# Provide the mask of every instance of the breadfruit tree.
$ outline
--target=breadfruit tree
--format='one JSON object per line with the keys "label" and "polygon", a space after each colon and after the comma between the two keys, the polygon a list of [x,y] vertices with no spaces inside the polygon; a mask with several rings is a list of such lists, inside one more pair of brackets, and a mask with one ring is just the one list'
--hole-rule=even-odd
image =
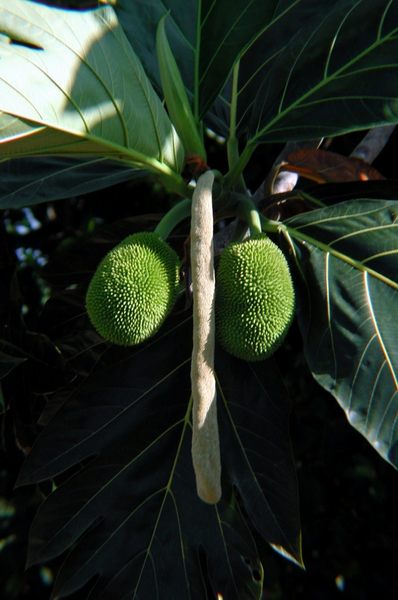
{"label": "breadfruit tree", "polygon": [[[122,222],[108,228],[95,223],[84,237],[56,249],[62,283],[43,284],[43,315],[51,321],[62,304],[63,318],[56,335],[38,323],[33,336],[25,332],[23,297],[4,315],[1,362],[5,406],[18,423],[18,409],[12,382],[38,357],[30,344],[37,339],[50,353],[58,375],[51,390],[35,391],[42,415],[31,431],[39,434],[32,447],[17,440],[27,455],[16,485],[34,485],[44,495],[30,531],[28,566],[59,559],[54,598],[80,593],[89,599],[160,598],[238,600],[263,597],[264,542],[298,566],[303,566],[297,484],[289,433],[290,399],[296,386],[284,383],[283,353],[292,329],[299,334],[303,362],[317,383],[335,398],[351,424],[393,468],[398,466],[398,336],[397,189],[370,166],[398,121],[398,0],[276,0],[107,2],[80,3],[84,10],[28,0],[0,0],[0,207],[5,211],[20,209],[30,216],[36,205],[99,191],[123,182],[142,181],[166,199],[160,215],[144,197]],[[366,134],[348,157],[327,150],[338,136],[363,130]],[[11,276],[4,292],[8,298],[15,292]]]}

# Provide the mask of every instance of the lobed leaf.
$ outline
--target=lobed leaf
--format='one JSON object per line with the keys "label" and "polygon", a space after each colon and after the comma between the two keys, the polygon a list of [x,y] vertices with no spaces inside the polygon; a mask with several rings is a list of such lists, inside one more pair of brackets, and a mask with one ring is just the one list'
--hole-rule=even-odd
{"label": "lobed leaf", "polygon": [[[335,135],[359,129],[397,122],[398,65],[395,60],[398,48],[398,2],[394,0],[342,0],[328,7],[318,2],[318,7],[310,21],[300,28],[294,36],[270,63],[264,64],[261,70],[261,86],[252,105],[249,127],[249,142],[299,140]],[[278,22],[280,36],[284,34],[284,27],[292,16],[288,14]]]}
{"label": "lobed leaf", "polygon": [[16,0],[11,4],[5,0],[0,0],[0,60],[1,67],[0,90],[0,140],[3,160],[23,156],[56,154],[79,155],[95,155],[125,161],[136,166],[162,172],[179,172],[182,166],[183,154],[178,138],[162,105],[123,32],[111,7],[82,12],[51,8],[24,0]]}
{"label": "lobed leaf", "polygon": [[398,350],[396,342],[398,335],[396,314],[398,309],[398,202],[391,200],[373,200],[363,199],[345,202],[288,219],[286,223],[288,233],[299,255],[304,283],[298,296],[299,306],[299,322],[303,338],[306,358],[316,380],[335,397],[345,411],[349,421],[387,461],[398,468]]}
{"label": "lobed leaf", "polygon": [[[252,147],[261,142],[276,142],[317,138],[380,125],[397,122],[397,66],[394,61],[398,46],[398,8],[396,0],[340,0],[333,4],[320,0],[287,0],[264,2],[254,0],[237,2],[197,0],[170,0],[160,3],[155,0],[147,3],[143,13],[140,4],[121,1],[116,9],[122,25],[145,66],[152,81],[160,90],[159,75],[154,46],[156,25],[168,10],[167,28],[169,40],[197,119],[201,118],[220,135],[228,136],[231,125]],[[232,84],[231,75],[234,64],[239,66],[236,90]]]}
{"label": "lobed leaf", "polygon": [[287,430],[289,412],[284,389],[272,363],[260,369],[219,352],[217,368],[220,386],[219,417],[222,451],[223,499],[213,507],[200,501],[196,494],[191,455],[190,388],[191,320],[180,320],[146,346],[134,351],[125,351],[92,374],[55,415],[37,441],[20,475],[19,485],[54,478],[58,487],[43,503],[32,525],[29,564],[50,559],[66,551],[68,555],[59,573],[54,593],[62,598],[91,582],[88,598],[208,598],[219,594],[228,599],[261,598],[262,567],[250,529],[254,527],[264,539],[295,560],[300,561],[297,489]]}

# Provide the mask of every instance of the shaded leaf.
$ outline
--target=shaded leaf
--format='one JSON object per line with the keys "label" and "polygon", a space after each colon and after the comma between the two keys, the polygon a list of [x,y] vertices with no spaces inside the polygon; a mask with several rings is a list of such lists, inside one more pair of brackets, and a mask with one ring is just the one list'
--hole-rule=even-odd
{"label": "shaded leaf", "polygon": [[344,201],[358,199],[358,198],[395,200],[398,196],[398,180],[389,179],[387,180],[359,182],[336,183],[313,186],[306,188],[305,193],[318,199],[322,202],[329,205]]}
{"label": "shaded leaf", "polygon": [[[94,234],[80,236],[57,248],[48,264],[41,269],[41,277],[55,288],[62,289],[72,285],[81,284],[87,285],[88,277],[93,275],[101,259],[115,246],[125,238],[133,233],[142,231],[153,230],[160,220],[160,216],[148,214],[121,219],[112,223],[96,227]],[[85,260],[81,261],[84,255]]]}
{"label": "shaded leaf", "polygon": [[[301,0],[285,1],[239,0],[232,3],[226,0],[211,1],[207,0],[166,0],[160,3],[155,0],[146,3],[145,11],[136,3],[120,0],[115,8],[127,36],[144,65],[149,77],[158,90],[161,91],[160,79],[155,50],[155,34],[157,25],[163,16],[167,14],[167,35],[184,82],[188,96],[192,99],[192,106],[197,119],[202,118],[220,134],[227,135],[229,127],[231,90],[228,80],[235,62],[244,55],[254,40],[265,35],[274,24],[278,22],[282,14],[293,13],[290,23],[291,33],[296,31],[301,14],[308,16],[308,10],[296,12]],[[276,48],[285,44],[282,38],[276,36],[271,39],[274,45],[267,43],[260,48],[263,59],[265,53],[274,53]],[[240,82],[242,87],[246,84],[249,75],[245,75]],[[247,62],[248,70],[253,63],[252,56]],[[259,84],[255,84],[256,92]],[[251,90],[250,98],[254,97]]]}
{"label": "shaded leaf", "polygon": [[1,340],[0,345],[2,349],[0,360],[6,353],[7,360],[6,367],[13,363],[14,368],[10,368],[2,382],[2,389],[4,393],[5,403],[10,410],[10,416],[13,423],[15,439],[20,449],[26,454],[31,448],[34,439],[37,435],[36,422],[43,408],[43,396],[50,395],[66,383],[71,374],[57,347],[46,335],[27,330],[23,321],[15,324],[11,320],[3,330],[8,339]]}
{"label": "shaded leaf", "polygon": [[260,201],[259,207],[266,217],[273,220],[282,220],[300,213],[307,212],[312,209],[336,204],[360,198],[395,200],[398,196],[398,181],[388,179],[362,182],[330,183],[318,185],[305,186],[305,190],[296,188],[293,192],[275,194],[267,197]]}
{"label": "shaded leaf", "polygon": [[[161,2],[154,0],[145,3],[145,12],[139,3],[119,0],[115,8],[118,17],[126,35],[143,64],[147,74],[158,93],[163,96],[158,63],[156,56],[156,33],[157,27],[162,18],[167,14],[166,25],[167,38],[179,69],[187,95],[190,100],[195,119],[199,119],[199,65],[201,36],[199,24],[201,20],[202,0],[165,0]],[[216,131],[225,134],[227,130],[228,117],[224,113],[224,103],[218,103],[216,110],[207,116],[206,122]],[[225,82],[217,80],[213,93],[215,98]]]}
{"label": "shaded leaf", "polygon": [[299,521],[297,484],[288,428],[289,402],[278,367],[272,358],[258,363],[249,363],[235,358],[218,348],[216,356],[216,370],[219,381],[219,397],[223,400],[228,417],[229,435],[225,435],[226,444],[222,451],[223,470],[227,470],[229,478],[238,490],[247,513],[252,523],[263,538],[277,550],[297,563],[302,564]]}
{"label": "shaded leaf", "polygon": [[[233,3],[219,2],[170,0],[160,3],[154,1],[147,3],[145,12],[136,4],[121,0],[117,12],[128,37],[144,64],[151,79],[160,91],[159,73],[155,58],[154,44],[156,25],[168,10],[167,31],[171,46],[197,118],[201,118],[220,135],[228,136],[231,114],[236,112],[237,131],[253,145],[263,141],[279,141],[311,139],[398,121],[395,99],[398,93],[396,72],[397,68],[392,58],[397,52],[398,12],[396,1],[385,0],[341,0],[333,4],[314,0],[283,0],[279,2],[238,1]],[[239,62],[236,94],[231,85],[232,66]]]}
{"label": "shaded leaf", "polygon": [[304,341],[306,358],[316,380],[335,397],[345,411],[349,421],[374,447],[383,457],[397,467],[398,461],[398,350],[396,342],[398,335],[396,314],[398,309],[398,201],[366,200],[348,201],[286,220],[289,234],[301,259],[302,271],[305,282],[299,294],[299,321]]}
{"label": "shaded leaf", "polygon": [[227,599],[261,598],[262,569],[250,530],[252,526],[270,543],[300,562],[296,480],[288,440],[288,407],[284,389],[272,363],[253,368],[220,352],[217,366],[220,382],[219,410],[223,471],[223,499],[217,506],[207,505],[197,498],[191,459],[190,390],[191,320],[171,323],[149,344],[136,350],[117,352],[118,359],[96,371],[59,410],[39,438],[20,476],[20,485],[55,477],[58,486],[41,507],[32,526],[29,563],[50,559],[69,550],[56,582],[55,594],[62,597],[80,588],[96,576],[89,598],[210,598],[219,593]]}
{"label": "shaded leaf", "polygon": [[14,369],[24,362],[25,362],[26,358],[13,356],[4,352],[4,351],[0,350],[0,380],[6,376]]}
{"label": "shaded leaf", "polygon": [[[341,0],[334,5],[319,7],[312,19],[303,26],[272,62],[262,70],[262,83],[252,107],[249,138],[250,142],[310,139],[328,135],[334,135],[353,130],[396,122],[398,118],[396,99],[398,91],[397,65],[392,58],[396,55],[398,48],[398,3],[393,0]],[[278,22],[280,35],[286,40],[283,29],[292,16],[288,14]]]}
{"label": "shaded leaf", "polygon": [[181,168],[183,159],[182,150],[175,132],[159,99],[154,92],[139,61],[125,37],[112,8],[108,7],[92,11],[80,12],[51,8],[22,0],[15,0],[11,3],[1,0],[0,27],[0,52],[2,68],[2,78],[0,83],[1,137],[3,158],[46,154],[99,155],[124,160],[139,166],[162,172],[167,171],[165,165],[178,172]]}
{"label": "shaded leaf", "polygon": [[103,158],[77,159],[66,157],[29,157],[0,163],[0,209],[19,208],[44,202],[62,199],[97,191],[134,178],[145,176],[145,172],[127,167]]}
{"label": "shaded leaf", "polygon": [[[288,15],[300,2],[296,0],[292,0],[288,2],[255,0],[232,2],[225,0],[216,1],[204,0],[197,3],[201,6],[201,17],[199,73],[200,112],[203,116],[211,106],[217,96],[222,90],[235,62],[241,57],[257,38],[263,35],[284,15]],[[293,12],[292,21],[297,24],[297,14]],[[272,51],[277,50],[274,46]]]}

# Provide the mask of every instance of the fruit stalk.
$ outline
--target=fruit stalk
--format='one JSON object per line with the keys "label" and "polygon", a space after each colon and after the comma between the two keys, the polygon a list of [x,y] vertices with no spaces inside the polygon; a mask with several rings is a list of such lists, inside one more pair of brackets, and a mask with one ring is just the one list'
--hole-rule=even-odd
{"label": "fruit stalk", "polygon": [[248,196],[240,195],[240,198],[238,206],[238,215],[248,224],[250,231],[250,235],[253,236],[262,233],[262,228],[260,216],[254,203],[252,199]]}
{"label": "fruit stalk", "polygon": [[205,503],[216,504],[221,498],[221,464],[216,399],[216,384],[214,371],[215,307],[215,278],[214,267],[212,187],[215,176],[210,170],[199,177],[192,199],[191,226],[191,265],[193,296],[193,349],[191,365],[191,379],[193,404],[192,415],[193,426],[192,445],[192,456],[198,495]]}
{"label": "fruit stalk", "polygon": [[185,197],[185,199],[178,201],[162,218],[159,222],[154,231],[164,240],[168,238],[173,229],[183,220],[189,217],[191,213],[191,199]]}

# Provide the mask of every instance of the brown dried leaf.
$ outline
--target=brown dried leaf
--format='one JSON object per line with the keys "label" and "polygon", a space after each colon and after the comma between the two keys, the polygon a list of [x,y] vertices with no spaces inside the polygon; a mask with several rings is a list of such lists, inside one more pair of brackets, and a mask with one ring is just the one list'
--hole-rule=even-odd
{"label": "brown dried leaf", "polygon": [[287,163],[281,165],[280,170],[294,172],[307,179],[320,183],[379,180],[386,179],[376,169],[364,161],[357,158],[344,156],[337,153],[319,149],[312,149],[306,148],[295,151],[287,156]]}

